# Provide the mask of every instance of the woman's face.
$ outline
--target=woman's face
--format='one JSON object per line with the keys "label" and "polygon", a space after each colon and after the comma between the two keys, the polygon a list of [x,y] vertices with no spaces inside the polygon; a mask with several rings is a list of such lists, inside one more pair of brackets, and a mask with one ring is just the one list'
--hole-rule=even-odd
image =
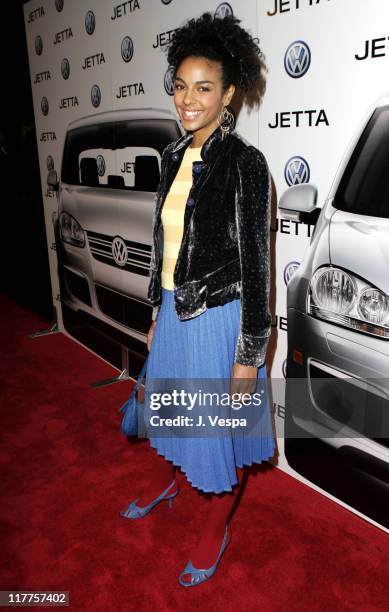
{"label": "woman's face", "polygon": [[222,66],[220,62],[213,61],[200,57],[188,57],[179,65],[174,83],[174,103],[184,129],[193,133],[193,146],[201,146],[212,132],[218,127],[217,119],[224,106],[229,104],[235,90],[234,85],[230,85],[226,92],[222,91]]}

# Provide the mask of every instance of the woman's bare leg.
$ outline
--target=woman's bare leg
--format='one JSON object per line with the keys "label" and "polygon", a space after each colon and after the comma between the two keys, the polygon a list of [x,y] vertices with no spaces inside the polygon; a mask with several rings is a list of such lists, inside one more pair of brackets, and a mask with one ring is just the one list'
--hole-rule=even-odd
{"label": "woman's bare leg", "polygon": [[[218,556],[225,532],[226,525],[230,518],[231,513],[237,500],[241,487],[243,477],[245,473],[245,468],[237,468],[238,484],[234,487],[232,492],[227,492],[220,494],[208,494],[204,502],[209,504],[209,509],[207,514],[206,521],[197,546],[190,557],[193,564],[197,569],[208,569],[214,564]],[[190,582],[191,575],[183,576],[183,580]]]}

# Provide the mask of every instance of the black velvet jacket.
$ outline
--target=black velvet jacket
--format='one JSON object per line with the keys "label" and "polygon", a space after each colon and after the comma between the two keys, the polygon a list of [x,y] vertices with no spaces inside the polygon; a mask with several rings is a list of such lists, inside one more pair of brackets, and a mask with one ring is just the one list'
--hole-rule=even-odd
{"label": "black velvet jacket", "polygon": [[[174,299],[177,316],[182,320],[193,318],[211,307],[224,304],[238,297],[241,301],[240,330],[235,352],[235,362],[258,367],[264,363],[271,326],[271,317],[269,308],[270,264],[269,254],[271,186],[270,174],[264,155],[234,130],[222,140],[222,132],[219,126],[207,139],[201,149],[201,161],[193,163],[193,182],[188,197],[184,215],[183,236],[174,272]],[[187,133],[164,149],[161,162],[161,180],[156,193],[148,299],[153,306],[153,319],[156,319],[162,295],[161,286],[161,276],[163,252],[163,225],[161,221],[162,206],[177,172],[186,149],[193,137],[191,133]]]}

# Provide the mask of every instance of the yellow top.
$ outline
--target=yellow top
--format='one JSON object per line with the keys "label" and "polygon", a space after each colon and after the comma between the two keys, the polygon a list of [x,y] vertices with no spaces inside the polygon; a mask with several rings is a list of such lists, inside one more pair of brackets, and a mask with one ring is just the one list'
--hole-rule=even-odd
{"label": "yellow top", "polygon": [[184,216],[188,195],[192,185],[192,163],[196,161],[201,161],[201,157],[200,152],[202,147],[191,148],[187,146],[180,166],[163,205],[161,216],[163,227],[164,238],[162,272],[161,281],[164,288],[172,290],[174,289],[173,275],[183,235],[183,230]]}

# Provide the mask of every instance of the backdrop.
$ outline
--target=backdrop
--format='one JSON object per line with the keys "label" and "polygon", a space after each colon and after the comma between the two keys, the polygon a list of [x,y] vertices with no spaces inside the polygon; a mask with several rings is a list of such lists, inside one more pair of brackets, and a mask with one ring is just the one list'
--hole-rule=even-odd
{"label": "backdrop", "polygon": [[[311,182],[318,188],[318,207],[324,206],[342,160],[353,152],[359,134],[385,92],[388,72],[387,47],[389,37],[383,24],[389,16],[389,6],[385,0],[372,0],[368,5],[362,0],[246,0],[223,2],[176,0],[131,0],[119,3],[112,1],[30,0],[24,8],[53,296],[59,329],[120,370],[126,368],[135,375],[146,352],[145,337],[151,314],[146,298],[154,196],[163,148],[182,133],[172,98],[171,74],[163,50],[182,22],[207,10],[221,16],[233,12],[261,45],[268,69],[266,94],[261,108],[238,107],[237,130],[249,141],[263,151],[268,161],[278,198],[290,187]],[[288,337],[287,286],[309,254],[315,223],[309,219],[288,219],[278,211],[275,200],[272,216],[273,270],[272,305],[273,329],[268,356],[273,389],[273,410],[279,450],[274,464],[386,531],[389,526],[382,508],[388,500],[388,449],[383,435],[360,435],[362,456],[348,458],[341,470],[339,452],[350,446],[350,440],[321,449],[323,435],[310,440],[309,454],[298,445],[284,445],[286,404],[285,378],[292,349],[290,333]],[[384,356],[388,364],[388,337],[384,332],[372,350]],[[355,498],[357,489],[369,497],[369,504]],[[384,272],[389,272],[389,253],[383,254]],[[388,230],[383,213],[375,225]],[[378,376],[389,377],[389,369],[380,368]],[[347,375],[356,375],[350,358]],[[384,397],[387,407],[388,385],[382,384]],[[356,341],[368,337],[359,329]],[[342,338],[342,326],[332,324]],[[382,327],[389,329],[389,314]]]}

